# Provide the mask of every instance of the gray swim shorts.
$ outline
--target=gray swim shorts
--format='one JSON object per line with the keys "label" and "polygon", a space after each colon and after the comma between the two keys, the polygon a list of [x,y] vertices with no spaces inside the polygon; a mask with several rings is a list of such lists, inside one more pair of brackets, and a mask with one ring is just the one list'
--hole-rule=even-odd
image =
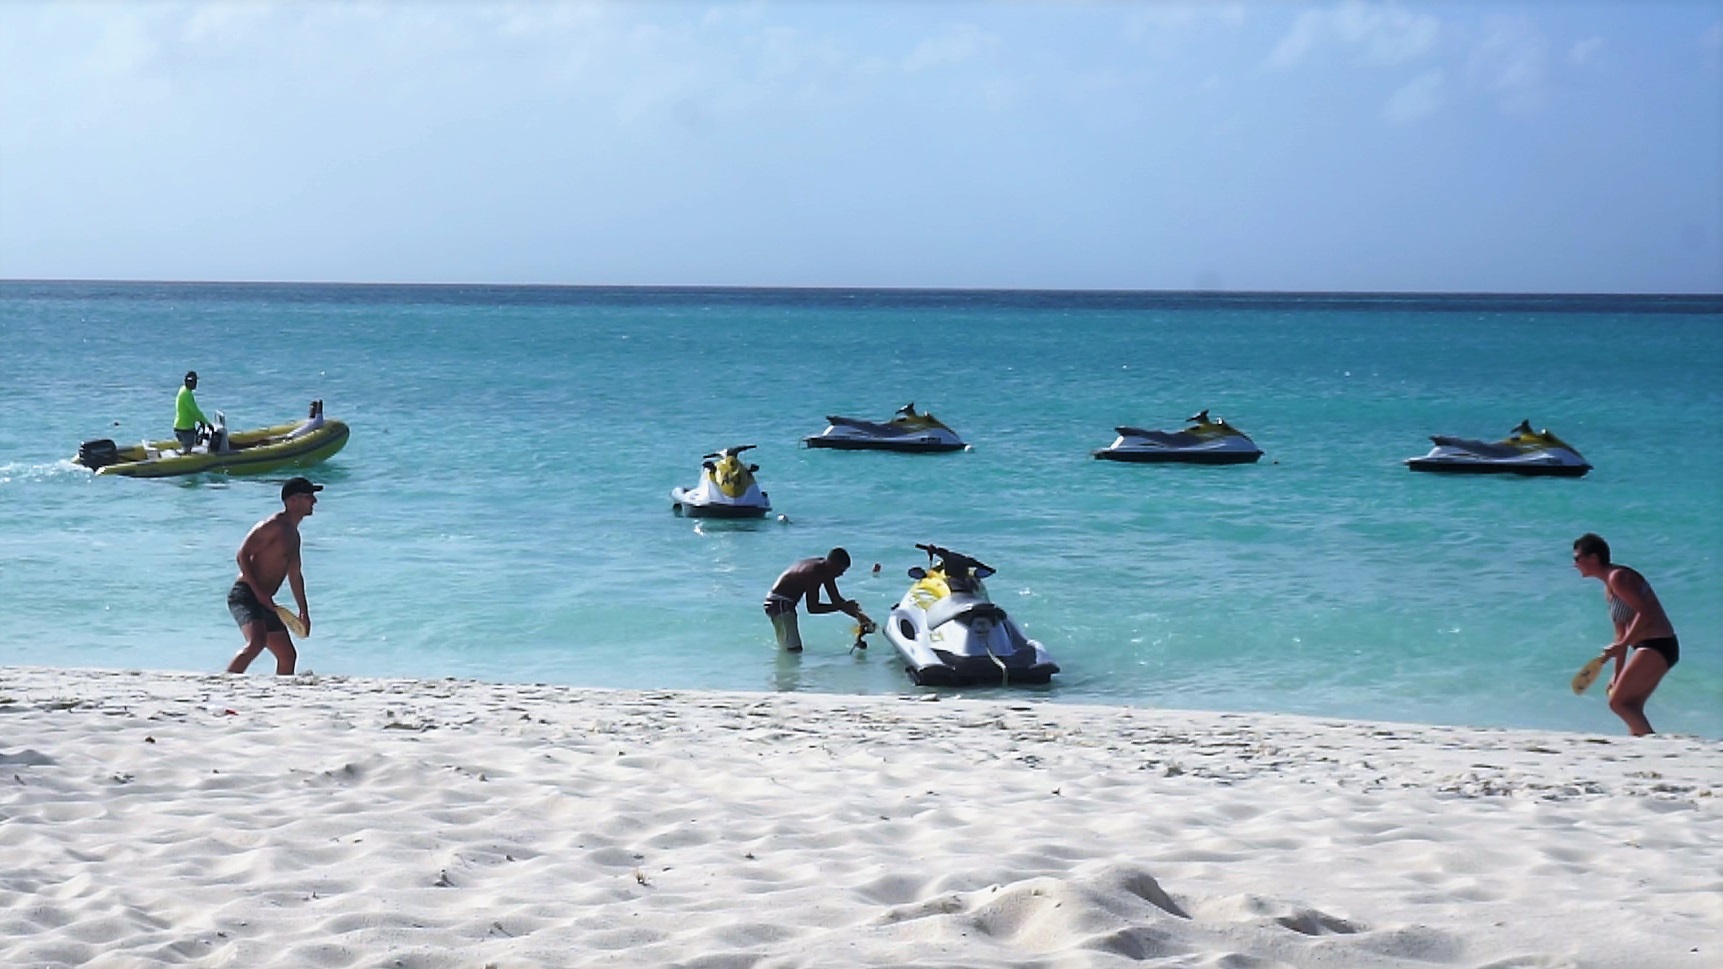
{"label": "gray swim shorts", "polygon": [[238,579],[228,593],[227,602],[230,612],[238,625],[242,628],[254,622],[263,622],[267,632],[287,632],[286,626],[275,612],[263,606],[248,583]]}

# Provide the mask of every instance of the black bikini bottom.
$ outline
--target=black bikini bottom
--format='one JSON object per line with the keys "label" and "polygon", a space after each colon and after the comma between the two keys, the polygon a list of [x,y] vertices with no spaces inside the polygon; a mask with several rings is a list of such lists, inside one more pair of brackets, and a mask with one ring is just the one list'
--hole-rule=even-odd
{"label": "black bikini bottom", "polygon": [[1679,646],[1677,637],[1671,636],[1645,640],[1635,644],[1635,649],[1651,649],[1663,657],[1667,667],[1672,668],[1676,665],[1679,659]]}

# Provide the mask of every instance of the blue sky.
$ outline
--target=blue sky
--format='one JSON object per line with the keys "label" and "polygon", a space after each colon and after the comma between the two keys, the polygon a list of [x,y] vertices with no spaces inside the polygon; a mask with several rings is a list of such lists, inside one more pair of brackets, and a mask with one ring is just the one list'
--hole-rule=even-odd
{"label": "blue sky", "polygon": [[1339,3],[652,2],[102,3],[0,2],[0,277],[599,284],[1410,291],[1723,292],[1723,2]]}

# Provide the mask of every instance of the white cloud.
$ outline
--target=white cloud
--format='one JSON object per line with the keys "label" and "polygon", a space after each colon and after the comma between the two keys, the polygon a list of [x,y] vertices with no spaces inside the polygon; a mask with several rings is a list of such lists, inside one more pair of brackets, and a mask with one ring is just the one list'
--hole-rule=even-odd
{"label": "white cloud", "polygon": [[1488,22],[1485,35],[1472,52],[1468,65],[1468,77],[1474,87],[1496,98],[1500,109],[1510,113],[1523,113],[1540,109],[1546,97],[1545,84],[1547,75],[1548,41],[1527,19],[1501,17]]}
{"label": "white cloud", "polygon": [[1395,92],[1384,107],[1383,116],[1387,121],[1398,124],[1410,123],[1430,115],[1440,108],[1444,102],[1445,74],[1439,68],[1421,75]]}
{"label": "white cloud", "polygon": [[602,23],[607,12],[602,4],[589,2],[561,2],[557,3],[512,4],[497,8],[477,8],[473,11],[494,24],[501,34],[525,37],[538,37],[548,34],[589,29]]}
{"label": "white cloud", "polygon": [[1232,29],[1244,25],[1248,18],[1246,7],[1239,3],[1155,3],[1132,9],[1124,22],[1124,36],[1131,42],[1182,32],[1213,22]]}
{"label": "white cloud", "polygon": [[213,4],[194,7],[180,29],[180,38],[186,43],[196,45],[234,46],[263,38],[261,28],[274,18],[276,11],[272,4],[263,1],[244,4]]}
{"label": "white cloud", "polygon": [[766,22],[767,4],[762,0],[752,0],[743,4],[736,2],[715,4],[706,11],[702,19],[702,26],[708,28],[727,24],[744,23],[754,24]]}
{"label": "white cloud", "polygon": [[1600,37],[1592,37],[1575,43],[1570,49],[1568,57],[1571,63],[1579,66],[1583,66],[1591,62],[1604,45],[1604,40]]}
{"label": "white cloud", "polygon": [[1345,0],[1333,7],[1303,12],[1269,56],[1269,66],[1279,68],[1295,67],[1325,48],[1349,49],[1358,52],[1369,62],[1381,64],[1399,64],[1419,58],[1433,49],[1441,31],[1440,21],[1432,15],[1413,13],[1395,3],[1367,3],[1362,0]]}
{"label": "white cloud", "polygon": [[911,73],[974,60],[987,51],[998,46],[998,39],[985,33],[975,26],[964,24],[948,27],[941,35],[921,41],[904,61],[904,68]]}
{"label": "white cloud", "polygon": [[1327,14],[1313,11],[1302,14],[1295,22],[1290,33],[1283,37],[1271,53],[1269,59],[1270,66],[1281,68],[1290,68],[1302,62],[1323,37]]}

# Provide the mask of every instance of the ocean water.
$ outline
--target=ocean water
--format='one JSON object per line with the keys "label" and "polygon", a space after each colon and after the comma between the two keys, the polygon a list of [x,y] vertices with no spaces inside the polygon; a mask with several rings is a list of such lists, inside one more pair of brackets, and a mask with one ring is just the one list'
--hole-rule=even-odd
{"label": "ocean water", "polygon": [[[1683,656],[1648,708],[1659,729],[1723,738],[1723,299],[1693,298],[1436,297],[0,283],[0,665],[219,670],[241,642],[223,603],[249,525],[278,509],[279,476],[142,481],[93,476],[67,462],[82,439],[167,437],[181,373],[200,371],[199,402],[237,429],[298,418],[314,396],[354,429],[348,448],[312,474],[328,488],[302,533],[315,635],[301,643],[301,667],[329,673],[635,687],[914,694],[884,637],[853,653],[846,617],[803,617],[805,655],[779,654],[758,604],[776,574],[793,560],[844,544],[858,563],[839,586],[883,618],[927,541],[963,550],[996,567],[990,591],[1064,666],[1053,686],[1013,693],[1039,700],[1621,732],[1600,694],[1571,696],[1569,676],[1612,637],[1599,585],[1572,572],[1570,540],[1596,530],[1654,583],[1682,638]],[[1524,417],[1563,436],[1597,467],[1581,480],[1413,475],[1399,462],[1426,450],[1432,432],[1498,439]],[[1235,467],[1129,466],[1090,459],[1118,424],[1173,428],[1202,407],[1246,430],[1267,453],[1261,464]],[[702,452],[748,442],[781,521],[715,525],[672,515],[668,490],[696,482]],[[965,435],[971,452],[922,456],[808,450],[798,445],[833,413],[881,419],[912,399]]]}

